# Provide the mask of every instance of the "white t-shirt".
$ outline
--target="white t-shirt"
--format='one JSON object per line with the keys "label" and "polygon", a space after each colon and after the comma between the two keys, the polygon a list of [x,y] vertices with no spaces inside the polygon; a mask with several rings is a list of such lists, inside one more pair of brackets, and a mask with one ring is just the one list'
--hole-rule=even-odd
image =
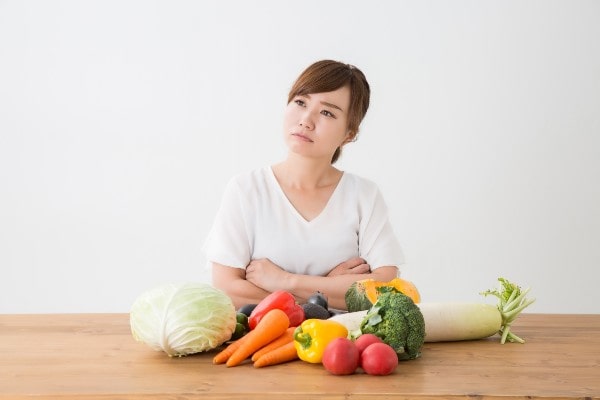
{"label": "white t-shirt", "polygon": [[349,173],[345,172],[324,209],[317,217],[309,221],[302,217],[285,196],[270,167],[264,168],[235,176],[228,184],[213,226],[203,247],[207,260],[231,267],[244,268],[254,259],[267,258],[285,270],[296,274],[325,275],[338,264],[353,257],[360,256],[370,264],[372,270],[382,266],[398,266],[404,263],[403,253],[388,219],[387,208],[379,190],[373,182]]}

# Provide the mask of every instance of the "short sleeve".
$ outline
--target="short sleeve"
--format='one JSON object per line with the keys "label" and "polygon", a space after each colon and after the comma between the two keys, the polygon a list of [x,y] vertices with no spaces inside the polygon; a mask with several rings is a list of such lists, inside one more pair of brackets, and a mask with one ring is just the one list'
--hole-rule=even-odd
{"label": "short sleeve", "polygon": [[213,225],[203,246],[203,251],[208,261],[232,267],[245,268],[250,261],[251,255],[251,250],[248,223],[248,217],[242,201],[243,197],[238,184],[234,178],[228,184],[224,192],[219,210],[217,212]]}
{"label": "short sleeve", "polygon": [[403,252],[390,222],[388,214],[388,210],[382,195],[376,186],[370,190],[364,191],[358,196],[362,197],[360,201],[361,219],[359,233],[359,255],[370,264],[372,269],[384,266],[394,266],[398,267],[405,263]]}

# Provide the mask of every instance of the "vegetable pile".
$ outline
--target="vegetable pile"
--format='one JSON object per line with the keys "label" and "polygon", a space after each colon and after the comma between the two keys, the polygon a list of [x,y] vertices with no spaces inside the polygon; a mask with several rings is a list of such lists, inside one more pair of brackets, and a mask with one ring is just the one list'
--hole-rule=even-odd
{"label": "vegetable pile", "polygon": [[216,350],[212,363],[235,367],[249,362],[257,368],[298,360],[313,364],[322,364],[325,370],[334,375],[350,375],[360,371],[370,375],[388,375],[394,373],[400,361],[414,359],[420,356],[424,342],[471,340],[486,338],[499,333],[501,342],[525,342],[511,330],[512,324],[521,312],[535,301],[526,297],[529,291],[499,277],[500,288],[481,292],[485,296],[494,296],[498,298],[497,306],[481,303],[422,303],[417,289],[411,282],[397,278],[386,283],[367,279],[354,283],[345,295],[349,312],[329,311],[327,297],[324,293],[316,292],[303,304],[297,304],[292,294],[282,290],[271,293],[257,304],[247,304],[236,311],[231,300],[225,293],[206,284],[164,285],[142,294],[133,304],[130,315],[131,328],[133,337],[155,349],[164,351],[170,356],[179,356],[211,350]]}
{"label": "vegetable pile", "polygon": [[250,358],[254,366],[258,368],[282,363],[298,359],[313,363],[320,363],[324,349],[332,339],[339,337],[346,337],[349,333],[342,324],[326,320],[332,315],[328,309],[327,295],[316,291],[308,300],[306,304],[299,305],[292,294],[282,290],[271,293],[258,304],[248,304],[241,307],[237,311],[237,328],[229,344],[213,358],[213,364],[225,364],[229,367],[237,366]]}
{"label": "vegetable pile", "polygon": [[[398,364],[398,357],[396,350],[375,335],[365,334],[355,340],[349,338],[349,332],[343,324],[329,319],[308,318],[302,321],[297,327],[291,326],[289,314],[296,315],[295,307],[290,307],[288,302],[283,300],[292,294],[278,292],[276,296],[269,296],[257,305],[248,305],[238,309],[238,316],[245,315],[241,312],[262,316],[255,326],[240,338],[232,341],[213,358],[213,364],[224,364],[228,367],[239,366],[249,359],[256,368],[279,364],[299,359],[310,364],[322,364],[326,370],[335,375],[349,375],[362,368],[365,373],[373,375],[387,375],[392,373]],[[318,297],[322,300],[322,293]],[[328,311],[327,317],[331,317]]]}

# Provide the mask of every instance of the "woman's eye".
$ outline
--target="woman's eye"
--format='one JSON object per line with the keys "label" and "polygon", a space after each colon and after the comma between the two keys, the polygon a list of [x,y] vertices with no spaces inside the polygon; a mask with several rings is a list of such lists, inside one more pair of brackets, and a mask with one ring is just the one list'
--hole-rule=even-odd
{"label": "woman's eye", "polygon": [[295,102],[296,104],[300,106],[304,106],[305,104],[305,102],[304,101],[300,99],[296,99]]}
{"label": "woman's eye", "polygon": [[326,110],[323,110],[321,113],[326,116],[330,117],[334,117],[335,119],[335,115],[330,112]]}

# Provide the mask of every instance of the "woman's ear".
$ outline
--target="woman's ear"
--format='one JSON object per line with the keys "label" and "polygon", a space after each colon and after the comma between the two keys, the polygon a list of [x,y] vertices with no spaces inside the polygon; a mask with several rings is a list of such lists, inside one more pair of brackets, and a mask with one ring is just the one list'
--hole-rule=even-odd
{"label": "woman's ear", "polygon": [[348,143],[356,141],[356,139],[357,133],[351,130],[348,130],[346,137],[346,138],[343,143],[344,145]]}

